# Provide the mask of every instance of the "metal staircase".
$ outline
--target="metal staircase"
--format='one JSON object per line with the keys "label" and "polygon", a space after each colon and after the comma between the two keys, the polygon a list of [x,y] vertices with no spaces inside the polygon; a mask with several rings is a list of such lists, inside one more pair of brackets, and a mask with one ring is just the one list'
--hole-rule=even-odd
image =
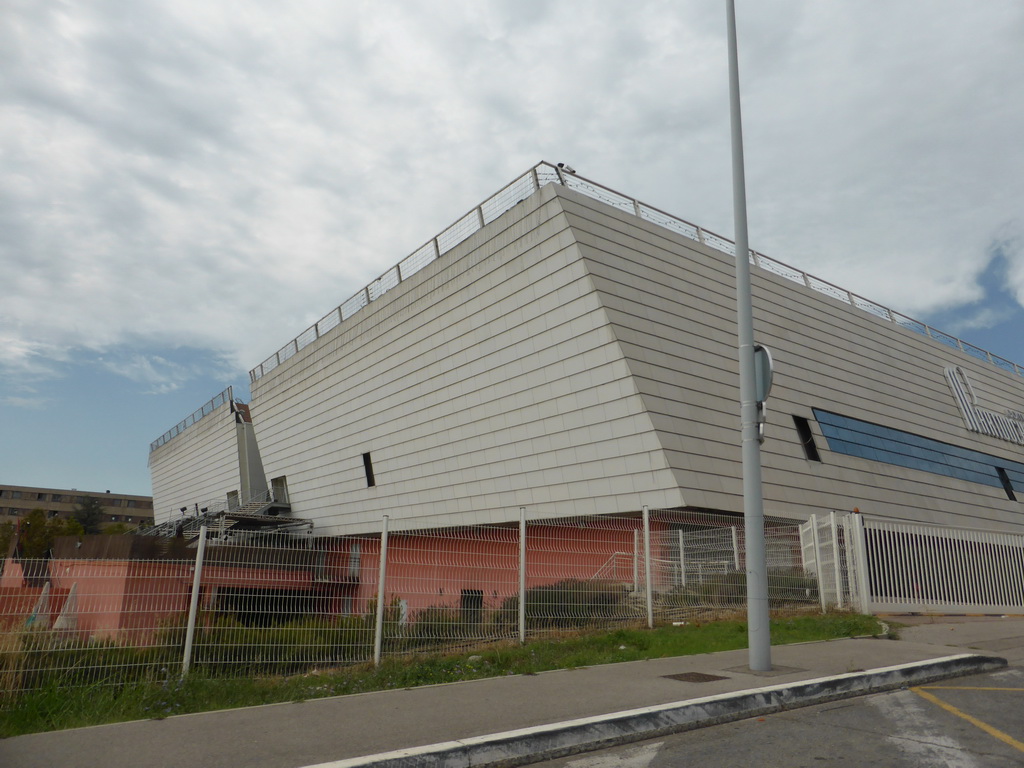
{"label": "metal staircase", "polygon": [[290,511],[290,503],[276,500],[271,491],[263,491],[254,495],[238,506],[232,506],[227,500],[219,500],[203,507],[195,514],[170,519],[160,524],[139,532],[139,535],[167,538],[180,537],[191,540],[197,537],[204,524],[210,531],[223,537],[228,531],[273,529],[284,530],[295,528],[312,528],[312,521],[293,518],[287,515]]}

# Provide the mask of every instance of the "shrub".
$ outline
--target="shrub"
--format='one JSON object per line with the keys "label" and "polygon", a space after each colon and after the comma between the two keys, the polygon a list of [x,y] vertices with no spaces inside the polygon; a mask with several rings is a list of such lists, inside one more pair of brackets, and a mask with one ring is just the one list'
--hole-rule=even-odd
{"label": "shrub", "polygon": [[193,653],[193,665],[212,674],[242,675],[273,674],[290,674],[315,668],[364,661],[372,656],[373,642],[373,614],[366,616],[332,617],[306,617],[271,626],[248,626],[229,616],[208,618],[196,631]]}
{"label": "shrub", "polygon": [[[186,628],[184,616],[176,615],[162,619],[150,646],[135,647],[108,640],[94,641],[49,630],[23,629],[0,633],[0,695],[14,701],[22,692],[60,687],[119,686],[150,681],[164,682],[181,674]],[[192,668],[219,675],[245,675],[288,674],[326,666],[347,664],[370,659],[373,647],[373,615],[331,618],[309,617],[268,627],[247,627],[231,616],[201,616],[193,641]]]}
{"label": "shrub", "polygon": [[[746,604],[746,572],[732,571],[680,587],[676,587],[660,596],[661,603],[668,607],[706,607],[713,608],[730,607]],[[768,594],[770,607],[777,608],[794,604],[816,604],[819,599],[817,577],[800,569],[768,569]]]}
{"label": "shrub", "polygon": [[111,641],[93,641],[49,630],[26,629],[0,635],[0,679],[3,690],[14,695],[21,691],[37,690],[50,687],[79,687],[93,685],[116,685],[147,680],[166,678],[168,668],[180,663],[180,652],[163,646],[153,646],[141,648],[120,645]]}
{"label": "shrub", "polygon": [[[636,612],[630,610],[626,603],[627,591],[621,584],[605,581],[587,581],[568,579],[548,585],[534,587],[526,590],[525,602],[527,627],[534,629],[561,629],[580,628],[615,620],[636,619]],[[503,621],[518,621],[519,596],[512,596],[505,600],[500,609]]]}

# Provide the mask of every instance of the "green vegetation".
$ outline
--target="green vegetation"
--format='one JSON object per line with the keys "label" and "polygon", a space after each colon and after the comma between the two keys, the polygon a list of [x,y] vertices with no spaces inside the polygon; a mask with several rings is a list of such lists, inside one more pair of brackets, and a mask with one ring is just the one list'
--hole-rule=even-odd
{"label": "green vegetation", "polygon": [[104,527],[100,532],[106,535],[120,535],[128,533],[136,529],[136,527],[123,522],[116,522]]}
{"label": "green vegetation", "polygon": [[26,558],[48,558],[54,539],[58,536],[70,536],[83,535],[84,529],[76,520],[56,518],[48,519],[45,511],[41,509],[34,509],[26,515],[21,521],[19,538],[20,556]]}
{"label": "green vegetation", "polygon": [[[529,589],[525,592],[526,624],[528,629],[578,629],[613,620],[638,619],[644,616],[626,602],[626,592],[620,583],[601,581],[584,581],[571,579]],[[513,596],[504,601],[501,612],[512,622],[518,621],[519,597]]]}
{"label": "green vegetation", "polygon": [[[205,674],[213,676],[246,676],[287,675],[306,672],[312,667],[311,658],[323,659],[321,663],[330,666],[350,664],[371,658],[373,651],[373,613],[363,616],[325,618],[309,616],[270,626],[246,626],[233,617],[219,616],[198,627],[193,657],[195,668]],[[167,644],[184,647],[185,622],[181,621],[178,641]]]}
{"label": "green vegetation", "polygon": [[[410,622],[402,624],[396,603],[389,606],[384,619],[385,632],[384,649],[386,653],[441,650],[455,642],[474,643],[493,641],[513,636],[517,633],[519,596],[512,596],[502,601],[496,609],[466,609],[448,606],[432,606],[418,611]],[[623,623],[634,624],[644,620],[645,613],[642,606],[631,604],[627,599],[628,593],[620,583],[568,579],[548,585],[531,588],[526,591],[526,627],[529,632],[560,630],[593,630]]]}
{"label": "green vegetation", "polygon": [[[747,599],[746,584],[746,573],[732,571],[704,582],[700,582],[684,587],[677,587],[660,596],[664,605],[678,607],[701,606],[731,606],[744,605]],[[769,604],[772,609],[803,603],[810,605],[819,605],[818,578],[801,570],[773,568],[767,571]]]}
{"label": "green vegetation", "polygon": [[0,706],[7,705],[10,700],[19,701],[11,691],[24,690],[44,690],[49,688],[90,687],[98,685],[119,686],[151,679],[153,671],[177,664],[180,669],[181,652],[179,648],[159,645],[142,648],[123,647],[108,641],[92,642],[75,638],[64,638],[60,632],[29,628],[21,631],[0,634]]}
{"label": "green vegetation", "polygon": [[[337,659],[338,666],[290,676],[242,677],[236,674],[256,674],[264,662],[270,669],[272,660],[252,658],[253,648],[243,649],[234,644],[252,642],[247,634],[256,630],[229,622],[206,630],[220,633],[205,636],[221,656],[219,665],[212,658],[182,681],[177,678],[180,662],[170,663],[170,656],[152,662],[167,661],[146,681],[121,682],[97,680],[86,686],[81,676],[73,682],[80,687],[68,687],[69,678],[85,670],[69,658],[34,691],[8,701],[5,709],[0,709],[0,737],[135,719],[162,718],[178,714],[374,691],[619,662],[746,648],[748,631],[743,620],[724,620],[660,627],[653,630],[622,629],[601,633],[572,633],[530,641],[523,646],[504,640],[457,653],[433,654],[387,658],[378,668],[365,663],[344,665],[344,659]],[[784,644],[880,633],[880,625],[873,617],[842,613],[780,617],[772,620],[772,643]],[[285,634],[276,637],[274,647],[287,646],[296,633],[329,629],[297,624],[274,629]],[[344,627],[363,642],[351,652],[364,653],[368,627]],[[101,646],[90,651],[97,654],[114,653],[113,647]],[[137,653],[166,654],[171,645]],[[24,649],[3,649],[12,659]],[[319,635],[319,642],[336,642],[336,638]],[[65,647],[48,649],[53,653],[68,652]],[[214,672],[231,673],[230,677],[215,677]],[[197,659],[201,658],[202,644],[197,642]],[[303,634],[305,640],[316,639],[315,634]]]}
{"label": "green vegetation", "polygon": [[15,535],[15,525],[11,522],[0,523],[0,564],[6,559],[7,554]]}
{"label": "green vegetation", "polygon": [[77,503],[72,513],[72,518],[81,525],[85,534],[97,534],[101,533],[101,524],[104,516],[103,507],[99,499],[92,497],[85,497],[83,500]]}

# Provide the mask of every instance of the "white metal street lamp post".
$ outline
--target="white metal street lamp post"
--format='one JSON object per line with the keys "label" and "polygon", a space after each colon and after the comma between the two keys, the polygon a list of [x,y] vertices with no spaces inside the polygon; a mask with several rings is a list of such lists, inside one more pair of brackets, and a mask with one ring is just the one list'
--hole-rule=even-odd
{"label": "white metal street lamp post", "polygon": [[767,671],[771,669],[771,655],[760,453],[759,397],[766,398],[767,392],[758,393],[755,370],[755,352],[747,222],[737,46],[735,4],[734,0],[727,1],[730,101],[734,211],[735,227],[738,339],[742,437],[742,462],[745,535],[749,668],[754,671]]}

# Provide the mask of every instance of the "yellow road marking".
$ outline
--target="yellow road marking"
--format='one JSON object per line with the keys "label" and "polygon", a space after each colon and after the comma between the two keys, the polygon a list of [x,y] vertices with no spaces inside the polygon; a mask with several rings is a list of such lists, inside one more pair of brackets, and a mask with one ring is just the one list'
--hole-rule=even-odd
{"label": "yellow road marking", "polygon": [[1024,691],[1024,688],[1004,687],[984,687],[962,686],[925,685],[918,688],[925,689],[960,690],[996,691],[1004,691],[1019,692]]}
{"label": "yellow road marking", "polygon": [[910,689],[920,696],[972,724],[994,737],[1024,753],[1024,743],[972,716],[944,702],[932,694],[916,686]]}

